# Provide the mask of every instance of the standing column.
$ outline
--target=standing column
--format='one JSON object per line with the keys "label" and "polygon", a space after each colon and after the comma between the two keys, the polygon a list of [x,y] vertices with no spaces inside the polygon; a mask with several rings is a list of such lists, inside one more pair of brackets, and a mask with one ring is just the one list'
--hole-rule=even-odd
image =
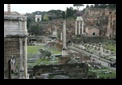
{"label": "standing column", "polygon": [[75,35],[77,35],[77,21],[75,21]]}
{"label": "standing column", "polygon": [[66,45],[66,21],[64,19],[63,26],[63,44],[62,55],[64,58],[67,54],[68,56]]}
{"label": "standing column", "polygon": [[82,34],[84,34],[84,23],[82,19]]}
{"label": "standing column", "polygon": [[64,19],[63,26],[63,48],[66,48],[66,21]]}
{"label": "standing column", "polygon": [[23,70],[24,72],[23,63],[23,52],[22,43],[22,39],[19,39],[20,47],[20,61],[19,74],[19,79],[22,79],[23,77]]}
{"label": "standing column", "polygon": [[80,20],[79,22],[79,36],[80,34]]}
{"label": "standing column", "polygon": [[100,49],[101,54],[103,54],[103,46],[101,44]]}
{"label": "standing column", "polygon": [[61,35],[61,42],[62,40],[62,31],[60,37]]}
{"label": "standing column", "polygon": [[25,17],[24,26],[24,30],[26,35],[28,35],[27,30],[27,19]]}
{"label": "standing column", "polygon": [[25,38],[24,41],[24,70],[25,68],[24,73],[25,79],[27,79],[27,38]]}
{"label": "standing column", "polygon": [[19,29],[20,33],[19,31],[20,35],[22,33],[21,28],[22,30],[22,25],[21,18],[19,18]]}

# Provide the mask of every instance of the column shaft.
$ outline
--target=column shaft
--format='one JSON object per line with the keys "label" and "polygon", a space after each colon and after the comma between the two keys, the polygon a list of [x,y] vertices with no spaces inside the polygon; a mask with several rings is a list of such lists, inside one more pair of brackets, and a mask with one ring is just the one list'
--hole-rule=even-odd
{"label": "column shaft", "polygon": [[27,78],[27,38],[25,38],[24,41],[24,74],[26,80]]}
{"label": "column shaft", "polygon": [[20,47],[20,62],[19,73],[19,77],[20,79],[23,78],[23,72],[21,72],[23,69],[23,49],[22,44],[23,46],[22,41],[22,39],[19,39]]}
{"label": "column shaft", "polygon": [[84,22],[82,20],[82,34],[84,34]]}
{"label": "column shaft", "polygon": [[80,20],[79,22],[79,36],[80,34]]}
{"label": "column shaft", "polygon": [[77,35],[77,21],[75,21],[75,35]]}

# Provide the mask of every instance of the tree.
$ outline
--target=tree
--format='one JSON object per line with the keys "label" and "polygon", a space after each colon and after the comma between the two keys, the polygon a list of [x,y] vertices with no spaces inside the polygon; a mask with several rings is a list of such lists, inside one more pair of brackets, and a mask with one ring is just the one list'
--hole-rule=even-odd
{"label": "tree", "polygon": [[107,4],[100,4],[99,7],[102,8],[106,8],[107,6]]}
{"label": "tree", "polygon": [[66,17],[64,10],[62,13],[62,18],[65,19]]}
{"label": "tree", "polygon": [[36,35],[40,35],[44,34],[43,30],[45,27],[45,26],[39,23],[35,22],[31,22],[29,25],[28,30],[29,33],[32,33]]}
{"label": "tree", "polygon": [[116,8],[116,4],[108,4],[108,7],[111,8]]}
{"label": "tree", "polygon": [[90,8],[93,8],[95,6],[91,5]]}
{"label": "tree", "polygon": [[99,7],[99,4],[94,4],[94,7],[97,8]]}
{"label": "tree", "polygon": [[48,21],[49,19],[46,13],[43,18],[44,21]]}
{"label": "tree", "polygon": [[73,10],[70,6],[70,8],[67,8],[66,13],[67,18],[72,16],[73,12],[72,14]]}
{"label": "tree", "polygon": [[82,4],[73,4],[74,8],[76,6],[77,7],[77,11],[79,11],[79,9],[81,6],[85,6]]}
{"label": "tree", "polygon": [[89,8],[89,5],[87,5],[86,8]]}
{"label": "tree", "polygon": [[57,18],[61,18],[62,16],[62,12],[64,11],[58,10],[50,10],[47,12],[50,18],[52,19]]}

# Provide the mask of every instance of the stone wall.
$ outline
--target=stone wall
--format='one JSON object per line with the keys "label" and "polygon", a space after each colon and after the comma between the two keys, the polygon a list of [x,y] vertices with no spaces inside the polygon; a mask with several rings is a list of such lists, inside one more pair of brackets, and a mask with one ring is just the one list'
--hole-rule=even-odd
{"label": "stone wall", "polygon": [[108,9],[96,8],[92,8],[94,9],[87,8],[89,9],[85,9],[85,12],[83,16],[85,23],[85,27],[88,26],[93,26],[99,29],[100,31],[100,36],[105,36],[111,39],[114,38],[115,38],[116,34],[116,9],[112,9],[114,10],[110,9],[106,8]]}
{"label": "stone wall", "polygon": [[[96,28],[86,28],[86,34],[87,36],[99,36],[99,29]],[[95,34],[94,33],[95,33]],[[94,34],[94,35],[93,35]]]}
{"label": "stone wall", "polygon": [[4,62],[5,74],[6,78],[9,74],[8,73],[9,69],[8,71],[8,62],[12,57],[13,56],[18,62],[19,56],[20,55],[19,52],[20,52],[19,45],[19,39],[17,38],[11,38],[13,39],[9,38],[4,38]]}
{"label": "stone wall", "polygon": [[18,71],[17,74],[18,76],[16,77],[21,79],[25,78],[26,80],[27,76],[27,37],[26,39],[27,35],[27,30],[26,21],[26,17],[21,15],[4,15],[4,72],[5,76],[4,77],[8,79],[11,79],[12,77],[11,73],[12,61],[9,61],[14,58],[15,60],[15,62],[14,67],[17,69],[14,71]]}
{"label": "stone wall", "polygon": [[26,17],[25,16],[17,15],[4,15],[4,37],[6,37],[6,35],[27,35],[27,29],[26,25],[27,25],[26,21]]}
{"label": "stone wall", "polygon": [[104,42],[104,37],[95,36],[95,37],[83,36],[82,39],[85,43],[95,43]]}
{"label": "stone wall", "polygon": [[34,66],[30,74],[31,75],[36,76],[40,76],[41,74],[48,73],[55,73],[56,70],[62,71],[62,70],[70,75],[71,74],[80,74],[78,75],[82,74],[80,75],[84,74],[84,76],[87,76],[88,70],[88,65],[84,63],[74,63],[72,64],[67,64],[53,65],[46,65]]}

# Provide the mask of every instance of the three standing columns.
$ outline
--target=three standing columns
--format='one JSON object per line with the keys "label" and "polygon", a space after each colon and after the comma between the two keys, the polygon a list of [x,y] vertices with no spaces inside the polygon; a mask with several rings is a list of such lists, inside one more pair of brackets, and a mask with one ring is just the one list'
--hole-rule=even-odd
{"label": "three standing columns", "polygon": [[81,22],[82,22],[82,33],[83,35],[84,34],[83,29],[84,31],[84,22],[82,21],[78,21],[76,19],[75,24],[75,35],[79,34],[80,36],[81,32],[80,34],[81,25]]}

